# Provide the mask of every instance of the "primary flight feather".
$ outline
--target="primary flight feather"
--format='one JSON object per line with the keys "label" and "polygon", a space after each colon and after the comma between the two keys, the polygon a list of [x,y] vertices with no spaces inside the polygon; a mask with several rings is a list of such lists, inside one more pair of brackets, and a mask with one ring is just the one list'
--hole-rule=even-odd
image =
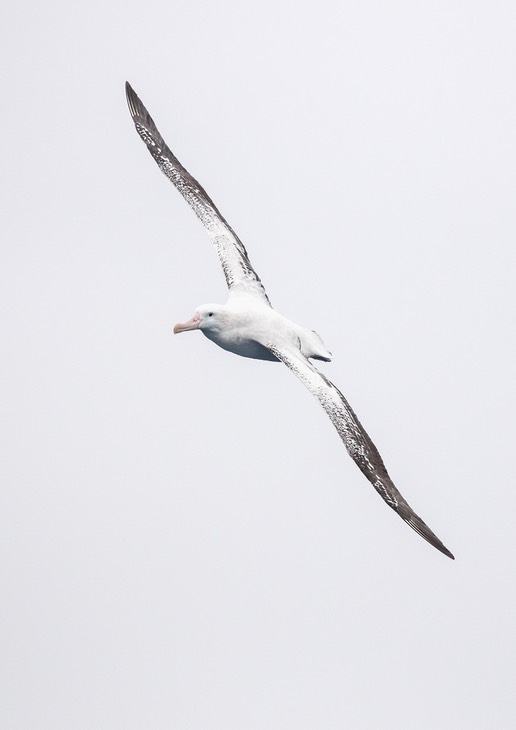
{"label": "primary flight feather", "polygon": [[251,264],[245,247],[202,187],[181,164],[168,147],[145,107],[130,85],[126,83],[127,102],[136,129],[158,166],[180,192],[201,221],[214,245],[222,266],[229,291],[227,304],[208,304],[200,306],[188,322],[175,325],[174,333],[198,330],[222,348],[245,357],[283,362],[319,401],[335,427],[349,454],[386,503],[420,535],[438,550],[454,560],[452,554],[426,524],[412,509],[393,483],[378,451],[339,389],[309,361],[313,359],[330,361],[331,355],[315,331],[303,328],[287,319],[273,309],[261,281]]}

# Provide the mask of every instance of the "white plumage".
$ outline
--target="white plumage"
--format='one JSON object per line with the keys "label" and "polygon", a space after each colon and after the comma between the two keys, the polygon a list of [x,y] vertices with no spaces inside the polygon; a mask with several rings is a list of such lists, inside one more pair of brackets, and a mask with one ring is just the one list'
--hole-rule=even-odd
{"label": "white plumage", "polygon": [[180,163],[167,146],[146,109],[131,87],[126,83],[127,101],[136,129],[163,173],[170,179],[192,208],[201,221],[214,245],[221,262],[229,291],[227,304],[208,304],[200,306],[189,321],[174,327],[175,333],[199,329],[208,338],[224,349],[245,357],[283,362],[301,381],[319,401],[331,420],[351,457],[387,504],[399,514],[418,534],[443,553],[453,559],[452,554],[408,504],[393,483],[378,451],[342,394],[309,360],[314,359],[329,361],[331,356],[318,334],[290,321],[274,310],[262,284],[251,264],[245,247],[225,220],[205,191]]}

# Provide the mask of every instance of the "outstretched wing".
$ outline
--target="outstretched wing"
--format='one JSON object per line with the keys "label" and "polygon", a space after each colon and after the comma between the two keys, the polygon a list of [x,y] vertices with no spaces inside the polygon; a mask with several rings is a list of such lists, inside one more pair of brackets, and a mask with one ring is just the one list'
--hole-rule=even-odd
{"label": "outstretched wing", "polygon": [[169,149],[145,107],[130,85],[126,81],[126,93],[129,109],[137,131],[160,169],[171,181],[194,211],[206,230],[215,247],[222,265],[229,291],[243,291],[257,297],[270,306],[270,302],[260,279],[252,267],[245,247],[220,213],[204,189],[187,171]]}
{"label": "outstretched wing", "polygon": [[394,485],[378,451],[341,392],[319,371],[300,352],[278,347],[269,343],[268,349],[293,372],[319,401],[333,423],[349,454],[386,503],[409,525],[422,537],[440,551],[452,559],[455,558],[452,554],[423,521],[412,509]]}

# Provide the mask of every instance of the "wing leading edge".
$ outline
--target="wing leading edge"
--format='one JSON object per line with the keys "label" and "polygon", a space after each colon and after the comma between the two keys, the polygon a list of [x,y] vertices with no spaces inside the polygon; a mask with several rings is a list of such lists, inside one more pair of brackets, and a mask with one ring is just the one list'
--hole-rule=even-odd
{"label": "wing leading edge", "polygon": [[206,192],[181,164],[168,147],[147,110],[128,82],[126,82],[126,94],[128,106],[136,129],[160,169],[171,181],[193,210],[205,228],[217,251],[230,292],[241,291],[251,294],[270,306],[270,302],[260,279],[252,267],[246,250],[243,244],[221,214]]}
{"label": "wing leading edge", "polygon": [[448,557],[454,559],[453,555],[419,516],[413,510],[394,485],[378,451],[340,390],[300,353],[278,347],[272,343],[267,346],[272,353],[292,371],[318,400],[331,420],[352,459],[387,504],[413,529],[428,542]]}

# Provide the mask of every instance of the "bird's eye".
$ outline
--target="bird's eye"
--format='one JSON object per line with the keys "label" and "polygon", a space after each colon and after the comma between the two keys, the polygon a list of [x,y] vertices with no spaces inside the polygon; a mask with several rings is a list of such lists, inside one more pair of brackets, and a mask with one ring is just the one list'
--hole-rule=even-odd
{"label": "bird's eye", "polygon": [[213,312],[211,312],[207,315],[210,317],[214,316],[213,315]]}

